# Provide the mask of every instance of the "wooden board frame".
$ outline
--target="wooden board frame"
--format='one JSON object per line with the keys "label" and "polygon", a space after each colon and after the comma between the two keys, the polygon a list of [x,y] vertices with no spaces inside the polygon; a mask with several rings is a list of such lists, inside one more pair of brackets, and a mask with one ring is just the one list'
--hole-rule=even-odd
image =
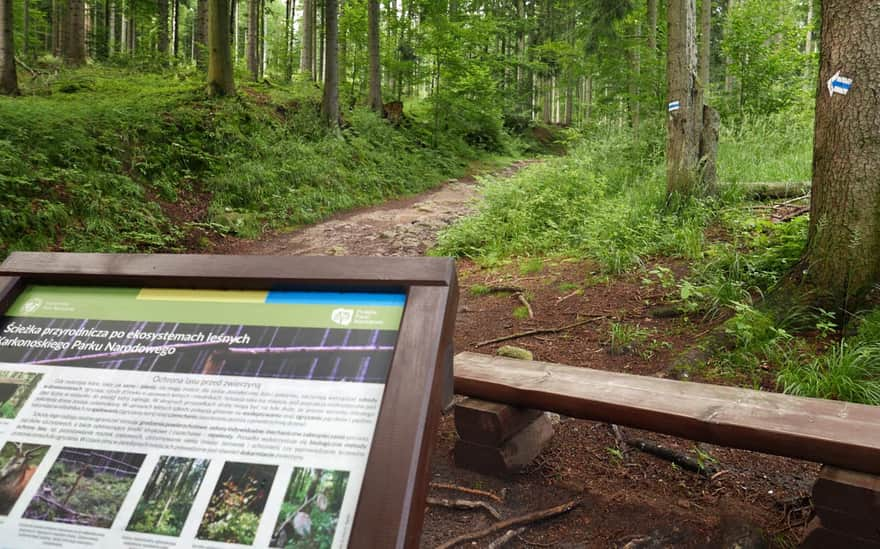
{"label": "wooden board frame", "polygon": [[349,539],[349,548],[418,548],[423,523],[431,451],[439,419],[444,371],[451,353],[459,290],[454,261],[448,258],[315,257],[42,253],[14,252],[0,266],[0,314],[4,313],[28,284],[260,290],[279,289],[351,290],[403,290],[407,297],[396,346],[367,463],[364,480]]}

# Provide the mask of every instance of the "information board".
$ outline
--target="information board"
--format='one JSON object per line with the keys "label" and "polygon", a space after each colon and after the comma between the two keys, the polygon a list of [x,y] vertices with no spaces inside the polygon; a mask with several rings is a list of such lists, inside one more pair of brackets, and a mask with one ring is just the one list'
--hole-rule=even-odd
{"label": "information board", "polygon": [[[6,281],[7,294],[0,319],[0,548],[115,547],[161,549],[179,547],[369,547],[414,545],[421,520],[417,502],[424,492],[425,478],[404,480],[396,492],[404,495],[396,533],[360,525],[361,533],[353,536],[362,500],[387,503],[394,493],[371,493],[366,475],[382,475],[392,451],[401,451],[400,441],[374,448],[374,437],[384,408],[386,421],[401,421],[387,414],[386,387],[391,377],[410,377],[394,362],[406,362],[407,351],[398,348],[401,330],[413,286],[348,289],[332,283],[321,289],[275,289],[232,289],[104,284],[49,284],[35,273]],[[424,478],[426,443],[436,419],[438,375],[422,381],[423,398],[434,405],[412,421],[418,436],[408,452],[420,465],[414,471]],[[437,342],[431,346],[436,368],[448,352]],[[150,261],[143,256],[127,256],[133,260]]]}

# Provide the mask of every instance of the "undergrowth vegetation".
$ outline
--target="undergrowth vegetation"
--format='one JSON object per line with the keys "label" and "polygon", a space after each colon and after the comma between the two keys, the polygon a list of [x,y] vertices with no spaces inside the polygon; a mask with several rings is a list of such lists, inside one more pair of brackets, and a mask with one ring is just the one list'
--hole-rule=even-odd
{"label": "undergrowth vegetation", "polygon": [[[751,201],[741,183],[810,180],[811,116],[810,108],[759,117],[744,116],[735,126],[722,129],[718,163],[720,186],[715,195],[678,204],[667,203],[662,155],[657,139],[649,136],[636,148],[628,131],[584,133],[567,156],[521,172],[513,181],[485,180],[486,201],[478,213],[457,223],[442,235],[435,253],[468,257],[489,268],[513,257],[552,255],[583,257],[593,260],[609,275],[640,271],[643,284],[658,284],[676,294],[675,307],[682,313],[721,322],[714,338],[704,345],[710,360],[682,368],[702,368],[707,376],[729,377],[749,384],[772,371],[780,390],[793,394],[880,404],[880,344],[880,311],[862,318],[859,337],[844,338],[840,320],[820,309],[768,306],[762,299],[798,263],[806,242],[808,219],[802,216],[785,223],[771,223],[761,205]],[[644,334],[629,325],[612,324],[608,348],[620,353]],[[676,258],[688,261],[688,274],[680,279],[668,268],[654,265],[656,258]]]}
{"label": "undergrowth vegetation", "polygon": [[192,221],[174,213],[186,207],[207,210],[196,223],[201,229],[255,236],[267,227],[311,223],[340,210],[426,189],[446,177],[459,173],[471,159],[512,152],[517,147],[512,139],[492,143],[492,150],[473,145],[464,133],[451,130],[437,135],[431,120],[410,112],[403,126],[396,129],[367,110],[346,111],[341,135],[326,130],[319,116],[320,91],[309,82],[283,87],[260,84],[241,89],[238,98],[218,101],[206,99],[201,79],[184,71],[159,74],[128,73],[121,69],[91,68],[68,72],[25,92],[27,97],[0,101],[0,259],[14,249],[60,249],[72,251],[126,251],[176,248],[192,226]]}

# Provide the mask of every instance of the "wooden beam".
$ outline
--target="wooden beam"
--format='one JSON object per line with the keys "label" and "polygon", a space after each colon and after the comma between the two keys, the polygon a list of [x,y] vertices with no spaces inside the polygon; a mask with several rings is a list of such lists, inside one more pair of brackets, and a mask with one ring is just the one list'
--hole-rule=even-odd
{"label": "wooden beam", "polygon": [[818,462],[873,474],[880,474],[880,407],[791,396],[752,390],[615,373],[534,361],[523,361],[470,353],[461,353],[455,357],[455,387],[456,393],[485,400],[556,412],[574,417],[623,425],[720,445]]}
{"label": "wooden beam", "polygon": [[0,265],[0,276],[26,276],[29,284],[152,285],[158,287],[188,287],[224,289],[261,289],[290,286],[319,289],[343,286],[348,290],[363,288],[400,288],[412,285],[448,286],[455,277],[454,260],[447,258],[375,257],[308,257],[141,254],[93,254],[14,252]]}

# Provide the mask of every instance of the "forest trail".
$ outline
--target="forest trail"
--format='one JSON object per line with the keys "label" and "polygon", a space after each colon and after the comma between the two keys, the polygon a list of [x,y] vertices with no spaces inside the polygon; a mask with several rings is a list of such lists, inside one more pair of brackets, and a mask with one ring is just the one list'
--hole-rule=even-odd
{"label": "forest trail", "polygon": [[[275,233],[256,241],[239,241],[231,245],[227,253],[267,255],[335,255],[374,256],[421,256],[435,244],[439,232],[460,218],[472,212],[479,197],[479,185],[475,176],[469,175],[458,179],[451,179],[439,187],[421,194],[343,213],[323,222],[291,231]],[[502,169],[489,173],[493,178],[508,179],[527,166],[541,161],[534,159],[524,159],[515,162]]]}

